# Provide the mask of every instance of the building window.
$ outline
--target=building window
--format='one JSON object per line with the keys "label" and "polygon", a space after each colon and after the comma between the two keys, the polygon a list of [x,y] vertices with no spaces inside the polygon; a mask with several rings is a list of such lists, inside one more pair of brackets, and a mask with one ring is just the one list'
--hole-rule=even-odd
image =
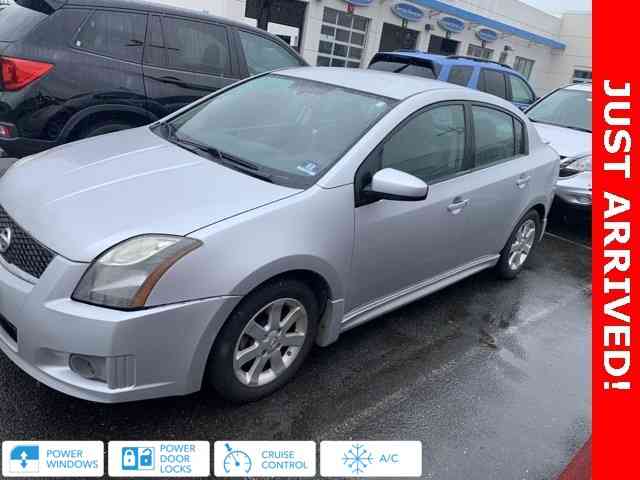
{"label": "building window", "polygon": [[574,69],[573,73],[572,82],[575,83],[592,83],[592,71],[584,69]]}
{"label": "building window", "polygon": [[467,55],[469,56],[478,57],[476,58],[493,59],[494,50],[484,47],[472,44],[468,45]]}
{"label": "building window", "polygon": [[324,66],[342,67],[351,68],[359,68],[363,59],[363,55],[366,42],[369,19],[356,15],[326,7],[325,6],[318,49],[317,66]]}
{"label": "building window", "polygon": [[522,57],[517,56],[514,63],[514,69],[522,74],[525,78],[529,79],[532,71],[533,66],[535,62],[532,60]]}

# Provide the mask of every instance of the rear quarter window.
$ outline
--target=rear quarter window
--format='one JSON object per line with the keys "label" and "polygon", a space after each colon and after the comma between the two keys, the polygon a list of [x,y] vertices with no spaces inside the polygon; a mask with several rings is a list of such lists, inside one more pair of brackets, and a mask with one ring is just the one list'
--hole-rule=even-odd
{"label": "rear quarter window", "polygon": [[[261,36],[252,34],[240,29],[238,32],[250,75],[254,75],[265,72],[282,68],[296,67],[301,66],[301,61],[280,45],[272,41]],[[347,57],[346,50],[343,56]]]}
{"label": "rear quarter window", "polygon": [[146,29],[146,15],[126,12],[102,11],[96,11],[83,25],[74,43],[76,48],[90,51],[122,60],[141,63]]}
{"label": "rear quarter window", "polygon": [[0,41],[11,42],[23,39],[35,26],[47,18],[47,14],[16,4],[14,4],[0,11]]}

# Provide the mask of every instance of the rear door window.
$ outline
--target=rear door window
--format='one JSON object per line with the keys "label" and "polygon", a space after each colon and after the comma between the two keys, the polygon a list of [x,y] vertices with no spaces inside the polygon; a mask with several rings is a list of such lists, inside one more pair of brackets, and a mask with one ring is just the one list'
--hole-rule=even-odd
{"label": "rear door window", "polygon": [[24,7],[17,4],[13,4],[0,11],[0,41],[11,42],[22,39],[25,36],[39,23],[48,17],[48,15],[34,9]]}
{"label": "rear door window", "polygon": [[476,166],[480,167],[503,161],[515,157],[518,148],[522,150],[522,131],[520,131],[517,139],[514,127],[514,121],[512,116],[502,111],[496,109],[474,105],[472,108],[476,153],[475,151]]}
{"label": "rear door window", "polygon": [[[164,17],[160,20],[152,19],[151,37],[150,41],[155,51],[154,55],[159,65],[173,69],[220,75],[231,73],[228,36],[226,27],[221,25],[187,20],[169,17]],[[160,22],[163,35],[162,37],[159,32]]]}
{"label": "rear door window", "polygon": [[284,68],[301,66],[300,60],[293,55],[282,46],[261,36],[252,34],[242,30],[238,31],[250,76],[269,71]]}
{"label": "rear door window", "polygon": [[480,77],[479,90],[501,97],[506,99],[506,86],[505,75],[501,72],[494,70],[486,69],[482,69]]}
{"label": "rear door window", "polygon": [[473,72],[473,67],[469,66],[453,66],[450,70],[447,82],[462,86],[468,86],[471,77]]}
{"label": "rear door window", "polygon": [[96,11],[82,26],[75,42],[76,47],[122,60],[141,63],[146,29],[146,15],[127,12],[103,11]]}

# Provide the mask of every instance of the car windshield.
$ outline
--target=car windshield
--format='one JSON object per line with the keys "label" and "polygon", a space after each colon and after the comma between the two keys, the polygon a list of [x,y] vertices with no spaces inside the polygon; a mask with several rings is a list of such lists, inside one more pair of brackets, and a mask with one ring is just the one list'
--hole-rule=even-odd
{"label": "car windshield", "polygon": [[590,91],[566,89],[560,89],[543,99],[526,113],[532,121],[565,127],[577,130],[591,132],[592,130],[592,95]]}
{"label": "car windshield", "polygon": [[350,148],[383,116],[398,102],[393,100],[314,81],[271,74],[244,83],[206,101],[165,124],[169,129],[157,128],[156,132],[196,153],[205,153],[213,160],[276,183],[303,188],[310,186]]}

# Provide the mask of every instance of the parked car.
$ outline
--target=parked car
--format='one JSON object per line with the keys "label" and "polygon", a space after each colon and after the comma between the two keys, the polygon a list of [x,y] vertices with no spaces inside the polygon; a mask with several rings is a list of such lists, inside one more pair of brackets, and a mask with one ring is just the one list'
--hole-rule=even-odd
{"label": "parked car", "polygon": [[561,157],[561,167],[557,184],[556,199],[556,207],[561,215],[569,215],[577,210],[590,213],[592,202],[592,84],[576,84],[557,89],[541,99],[527,111],[528,117],[534,124],[540,136],[556,150]]}
{"label": "parked car", "polygon": [[210,383],[222,396],[237,401],[256,400],[284,385],[298,369],[315,342],[324,346],[336,341],[341,333],[484,269],[495,267],[503,278],[514,278],[523,268],[544,230],[558,172],[558,157],[515,106],[494,96],[440,82],[381,72],[307,67],[266,74],[239,82],[153,125],[74,142],[16,162],[0,180],[0,348],[18,365],[41,382],[71,395],[99,402],[117,402],[191,393]]}
{"label": "parked car", "polygon": [[277,37],[242,24],[188,10],[137,0],[19,0],[0,13],[0,147],[10,156],[19,157],[75,140],[148,124],[216,90],[243,78],[277,68],[306,65],[301,57]]}
{"label": "parked car", "polygon": [[393,52],[381,52],[376,54],[370,62],[369,68],[373,69],[418,76],[431,79],[436,79],[493,94],[510,101],[521,109],[527,109],[536,99],[535,93],[525,77],[507,65],[485,59],[465,56],[444,56],[413,50],[401,50]]}

